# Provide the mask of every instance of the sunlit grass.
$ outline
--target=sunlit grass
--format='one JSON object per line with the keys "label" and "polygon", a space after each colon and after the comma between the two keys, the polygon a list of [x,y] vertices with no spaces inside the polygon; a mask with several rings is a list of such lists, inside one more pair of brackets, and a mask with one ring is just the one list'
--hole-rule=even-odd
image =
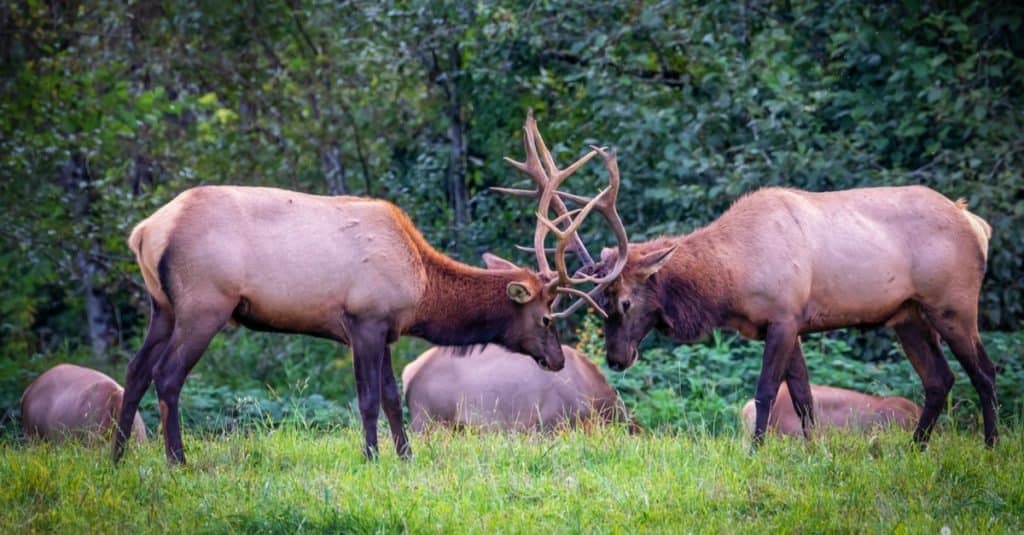
{"label": "sunlit grass", "polygon": [[415,458],[400,462],[387,442],[378,461],[366,463],[360,455],[361,433],[348,427],[322,434],[287,427],[255,433],[205,438],[187,437],[189,465],[173,469],[165,465],[160,441],[129,451],[120,467],[112,467],[106,450],[90,450],[80,446],[6,445],[0,451],[0,529],[5,532],[241,532],[478,532],[560,533],[702,531],[724,532],[777,531],[831,532],[856,530],[936,533],[945,525],[957,532],[1020,532],[1024,527],[1024,452],[1020,431],[1009,431],[995,450],[983,449],[980,436],[948,430],[936,434],[925,453],[910,447],[908,434],[892,430],[872,438],[837,433],[812,442],[776,439],[752,455],[747,440],[737,437],[670,435],[629,436],[622,428],[541,437],[439,432],[414,438]]}

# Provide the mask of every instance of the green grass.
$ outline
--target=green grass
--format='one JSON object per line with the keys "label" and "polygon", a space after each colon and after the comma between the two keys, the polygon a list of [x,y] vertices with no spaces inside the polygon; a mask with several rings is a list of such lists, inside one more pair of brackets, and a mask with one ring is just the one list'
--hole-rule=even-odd
{"label": "green grass", "polygon": [[1024,433],[1008,428],[995,450],[984,449],[980,435],[949,429],[938,430],[926,452],[911,448],[907,432],[887,431],[873,438],[836,433],[811,442],[775,438],[754,454],[745,439],[734,436],[686,435],[629,436],[620,428],[543,437],[441,432],[413,437],[414,459],[400,462],[383,435],[384,452],[377,462],[366,463],[359,452],[362,433],[349,427],[322,434],[287,426],[273,430],[204,438],[186,435],[188,466],[172,468],[165,464],[160,440],[130,450],[119,467],[111,466],[106,450],[6,443],[0,449],[0,531],[11,533],[54,532],[293,533],[297,532],[530,533],[734,532],[939,532],[944,525],[958,532],[1024,532]]}

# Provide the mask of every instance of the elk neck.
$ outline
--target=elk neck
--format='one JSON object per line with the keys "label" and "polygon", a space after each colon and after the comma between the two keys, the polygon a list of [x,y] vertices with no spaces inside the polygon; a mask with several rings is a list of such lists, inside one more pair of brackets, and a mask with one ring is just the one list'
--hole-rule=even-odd
{"label": "elk neck", "polygon": [[513,321],[516,314],[516,306],[507,296],[507,285],[514,280],[525,280],[524,270],[486,270],[459,263],[434,251],[423,255],[423,265],[426,276],[426,285],[412,322],[406,332],[436,344],[460,346],[488,343],[500,338],[508,324]]}
{"label": "elk neck", "polygon": [[682,341],[698,340],[709,334],[714,328],[722,325],[729,316],[733,276],[716,243],[703,228],[691,234],[678,238],[664,238],[641,244],[641,250],[662,248],[674,243],[678,245],[678,249],[666,265],[650,278],[650,282],[661,307],[661,323],[670,335]]}

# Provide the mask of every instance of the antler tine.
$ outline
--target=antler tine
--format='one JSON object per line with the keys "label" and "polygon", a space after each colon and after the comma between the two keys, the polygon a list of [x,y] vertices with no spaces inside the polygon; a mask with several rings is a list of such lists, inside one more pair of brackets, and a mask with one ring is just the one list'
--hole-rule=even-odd
{"label": "antler tine", "polygon": [[583,292],[574,288],[558,288],[559,292],[577,295],[579,298],[565,309],[554,314],[555,317],[560,318],[568,317],[579,308],[582,304],[587,303],[591,305],[604,319],[608,317],[607,312],[598,304],[594,298],[604,287],[597,286],[589,292]]}
{"label": "antler tine", "polygon": [[609,173],[609,186],[595,198],[597,211],[606,219],[611,226],[617,242],[618,255],[614,267],[603,277],[586,276],[587,280],[603,287],[618,277],[624,269],[628,254],[628,236],[616,207],[616,202],[621,182],[615,151],[608,152],[604,148],[592,147],[604,160]]}
{"label": "antler tine", "polygon": [[496,186],[491,186],[490,189],[497,192],[504,193],[514,196],[527,197],[536,198],[539,192],[535,190],[530,190],[515,188],[511,188]]}

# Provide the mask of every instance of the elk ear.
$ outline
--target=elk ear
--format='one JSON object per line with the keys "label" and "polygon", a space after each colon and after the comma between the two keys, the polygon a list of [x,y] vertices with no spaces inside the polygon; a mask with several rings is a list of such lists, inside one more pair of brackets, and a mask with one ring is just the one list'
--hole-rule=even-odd
{"label": "elk ear", "polygon": [[484,252],[482,256],[483,261],[487,269],[492,270],[505,270],[520,269],[515,264],[510,261],[488,252]]}
{"label": "elk ear", "polygon": [[678,247],[676,244],[669,247],[653,251],[642,256],[638,263],[637,271],[645,280],[660,270],[666,264]]}
{"label": "elk ear", "polygon": [[535,296],[534,292],[529,289],[526,285],[520,282],[510,282],[507,287],[507,295],[512,301],[521,304],[525,304],[533,300]]}

